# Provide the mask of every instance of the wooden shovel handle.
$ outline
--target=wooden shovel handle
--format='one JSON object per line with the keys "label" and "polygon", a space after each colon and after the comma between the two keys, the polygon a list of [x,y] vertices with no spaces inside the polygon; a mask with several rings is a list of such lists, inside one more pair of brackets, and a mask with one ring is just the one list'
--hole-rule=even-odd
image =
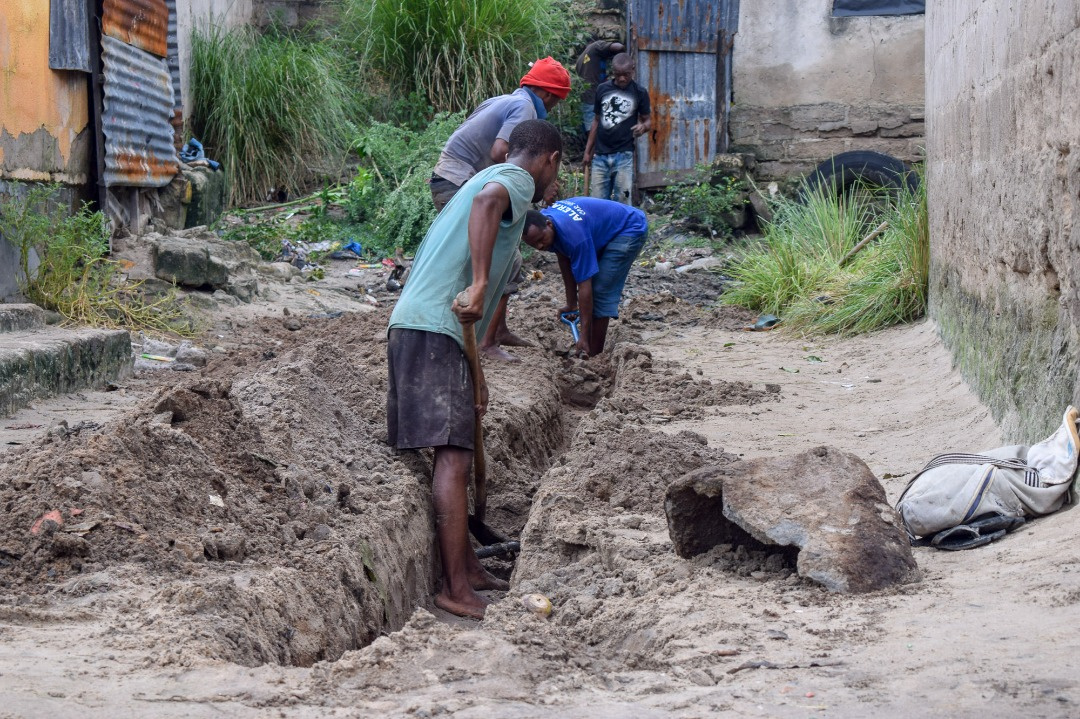
{"label": "wooden shovel handle", "polygon": [[[486,462],[484,452],[482,423],[479,416],[475,420],[474,439],[474,516],[482,522],[486,513]],[[471,322],[462,322],[464,350],[469,365],[473,386],[474,405],[478,405],[482,402],[481,372],[475,332],[475,324]],[[455,300],[459,305],[467,305],[468,299],[462,292]]]}

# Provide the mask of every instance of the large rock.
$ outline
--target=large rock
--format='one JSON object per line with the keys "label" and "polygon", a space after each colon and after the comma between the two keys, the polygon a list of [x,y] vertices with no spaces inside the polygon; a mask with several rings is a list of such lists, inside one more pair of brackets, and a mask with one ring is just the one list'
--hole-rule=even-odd
{"label": "large rock", "polygon": [[256,272],[261,260],[257,252],[245,243],[224,241],[205,231],[159,236],[153,240],[153,262],[155,277],[187,287],[209,289],[222,289],[246,302],[253,301],[258,291]]}
{"label": "large rock", "polygon": [[867,465],[855,456],[830,447],[819,447],[793,456],[749,460],[722,467],[705,467],[685,475],[668,488],[665,505],[671,539],[678,554],[684,558],[700,554],[723,542],[755,549],[782,547],[797,548],[796,568],[799,574],[824,585],[829,591],[845,593],[866,592],[922,579],[898,514],[887,502],[884,490]]}

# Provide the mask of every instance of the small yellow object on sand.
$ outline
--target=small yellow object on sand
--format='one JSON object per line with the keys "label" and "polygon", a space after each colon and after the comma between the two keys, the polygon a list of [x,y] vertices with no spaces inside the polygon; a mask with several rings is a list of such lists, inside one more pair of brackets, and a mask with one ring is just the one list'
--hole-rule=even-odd
{"label": "small yellow object on sand", "polygon": [[546,617],[550,615],[552,610],[552,606],[550,600],[542,594],[536,593],[522,596],[522,604],[528,610],[540,616]]}

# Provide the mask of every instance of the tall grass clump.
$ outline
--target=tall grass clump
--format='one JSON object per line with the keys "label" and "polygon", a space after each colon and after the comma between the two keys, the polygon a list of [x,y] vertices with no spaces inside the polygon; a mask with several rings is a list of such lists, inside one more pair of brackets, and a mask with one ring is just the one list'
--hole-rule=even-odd
{"label": "tall grass clump", "polygon": [[[905,188],[887,193],[852,192],[839,197],[825,194],[820,188],[807,194],[802,202],[783,200],[758,245],[748,250],[729,272],[736,283],[721,297],[721,301],[780,316],[786,326],[819,333],[859,334],[915,319],[924,314],[927,300],[929,249],[925,186],[921,181],[916,191]],[[888,224],[881,234],[853,255],[849,253],[883,221]]]}
{"label": "tall grass clump", "polygon": [[320,171],[332,176],[338,174],[355,131],[349,112],[355,103],[353,86],[348,77],[343,53],[329,42],[309,40],[283,30],[272,29],[263,35],[248,27],[226,30],[215,27],[193,32],[191,78],[193,93],[192,127],[212,158],[221,162],[229,180],[231,204],[262,200],[271,188],[285,189],[292,193],[300,193]]}
{"label": "tall grass clump", "polygon": [[505,93],[526,72],[529,61],[554,53],[554,40],[560,29],[567,25],[569,3],[564,0],[341,0],[341,34],[360,60],[387,80],[395,95],[401,97],[413,93],[423,98],[437,111],[455,112],[474,108],[486,98]]}

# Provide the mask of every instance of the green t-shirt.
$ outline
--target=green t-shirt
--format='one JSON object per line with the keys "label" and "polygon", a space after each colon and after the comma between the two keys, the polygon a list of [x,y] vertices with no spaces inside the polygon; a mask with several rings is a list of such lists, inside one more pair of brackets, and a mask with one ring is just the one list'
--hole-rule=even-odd
{"label": "green t-shirt", "polygon": [[463,345],[461,325],[451,307],[457,295],[472,283],[472,269],[468,238],[468,223],[474,197],[489,183],[495,182],[506,188],[510,197],[509,220],[505,215],[500,222],[490,269],[488,285],[484,300],[484,316],[477,328],[478,337],[482,337],[508,281],[516,251],[520,243],[525,217],[535,190],[534,180],[528,172],[516,165],[505,163],[492,166],[476,174],[457,192],[432,223],[416,254],[407,282],[390,318],[389,327],[413,329],[447,334]]}

